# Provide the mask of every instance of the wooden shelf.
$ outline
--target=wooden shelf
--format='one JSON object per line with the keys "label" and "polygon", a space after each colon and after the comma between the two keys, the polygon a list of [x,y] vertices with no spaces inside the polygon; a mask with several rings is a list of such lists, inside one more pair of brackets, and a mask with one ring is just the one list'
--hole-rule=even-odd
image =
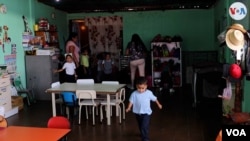
{"label": "wooden shelf", "polygon": [[54,47],[59,48],[58,32],[56,31],[48,31],[38,30],[40,31],[35,31],[35,36],[37,36],[41,37],[42,42],[43,40],[43,45],[47,44],[49,46],[56,46]]}

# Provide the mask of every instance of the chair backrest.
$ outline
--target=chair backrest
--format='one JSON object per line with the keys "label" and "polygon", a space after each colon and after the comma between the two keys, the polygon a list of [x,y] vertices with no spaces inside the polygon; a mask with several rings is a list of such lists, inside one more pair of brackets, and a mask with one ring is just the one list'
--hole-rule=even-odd
{"label": "chair backrest", "polygon": [[13,81],[14,83],[14,85],[18,92],[18,90],[24,90],[25,89],[22,84],[21,81],[20,77],[15,77]]}
{"label": "chair backrest", "polygon": [[125,88],[121,88],[118,93],[118,99],[120,99],[123,103],[125,100]]}
{"label": "chair backrest", "polygon": [[77,99],[75,93],[71,92],[63,92],[61,93],[63,101],[63,102],[65,105],[72,106],[76,106],[77,105],[76,102],[77,104]]}
{"label": "chair backrest", "polygon": [[47,127],[49,128],[53,128],[66,129],[70,129],[70,122],[66,117],[60,116],[54,116],[56,117],[52,117],[48,120]]}
{"label": "chair backrest", "polygon": [[94,79],[77,79],[77,84],[89,84],[87,85],[91,84],[94,84]]}
{"label": "chair backrest", "polygon": [[119,82],[117,81],[102,81],[102,84],[106,84],[119,85]]}
{"label": "chair backrest", "polygon": [[0,127],[7,127],[8,125],[8,124],[7,120],[3,117],[3,119],[1,119],[0,123]]}
{"label": "chair backrest", "polygon": [[[55,82],[51,84],[51,88],[53,88],[60,85],[60,82],[58,81],[56,82]],[[59,96],[60,100],[62,97],[60,94]],[[58,94],[60,93],[59,91]]]}
{"label": "chair backrest", "polygon": [[78,99],[80,100],[81,99],[95,99],[96,97],[96,91],[94,90],[76,90],[76,94]]}

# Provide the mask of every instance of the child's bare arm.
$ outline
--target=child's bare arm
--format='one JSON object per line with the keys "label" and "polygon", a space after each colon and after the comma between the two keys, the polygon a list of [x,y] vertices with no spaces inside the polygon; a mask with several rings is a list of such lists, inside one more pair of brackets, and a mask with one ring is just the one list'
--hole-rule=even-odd
{"label": "child's bare arm", "polygon": [[129,112],[131,110],[132,104],[130,101],[128,104],[127,110],[126,108],[126,112]]}
{"label": "child's bare arm", "polygon": [[157,105],[159,108],[160,109],[162,109],[162,106],[158,100],[155,101]]}
{"label": "child's bare arm", "polygon": [[54,70],[54,73],[62,72],[64,69],[57,69],[59,70]]}

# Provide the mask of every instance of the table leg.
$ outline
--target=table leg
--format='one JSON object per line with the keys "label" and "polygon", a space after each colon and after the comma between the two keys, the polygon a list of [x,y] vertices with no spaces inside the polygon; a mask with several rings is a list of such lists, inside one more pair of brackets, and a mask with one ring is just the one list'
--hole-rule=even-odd
{"label": "table leg", "polygon": [[194,76],[193,80],[194,78],[193,88],[193,95],[194,99],[193,103],[193,107],[196,107],[197,102],[197,98],[196,95],[197,97],[196,88],[197,78],[197,74],[195,71]]}
{"label": "table leg", "polygon": [[[119,114],[119,107],[116,103],[116,115],[118,118]],[[118,101],[118,92],[116,95],[116,101]],[[119,93],[120,93],[120,92],[119,91]]]}
{"label": "table leg", "polygon": [[56,108],[55,97],[55,93],[52,93],[52,112],[53,116],[56,116]]}
{"label": "table leg", "polygon": [[110,112],[110,96],[111,95],[107,94],[107,109],[106,113],[107,121],[107,125],[111,125],[111,121]]}

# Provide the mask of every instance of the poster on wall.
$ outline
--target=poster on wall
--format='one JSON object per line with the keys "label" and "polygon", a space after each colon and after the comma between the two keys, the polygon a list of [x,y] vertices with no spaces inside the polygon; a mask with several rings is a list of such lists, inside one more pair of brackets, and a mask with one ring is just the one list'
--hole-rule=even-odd
{"label": "poster on wall", "polygon": [[33,49],[32,46],[29,45],[30,40],[34,38],[34,36],[32,35],[27,34],[23,34],[22,45],[24,49],[24,51],[28,51]]}
{"label": "poster on wall", "polygon": [[11,44],[11,54],[16,54],[16,44]]}
{"label": "poster on wall", "polygon": [[11,54],[9,55],[5,55],[4,58],[5,63],[7,66],[7,72],[10,73],[15,73],[16,71],[16,54]]}

